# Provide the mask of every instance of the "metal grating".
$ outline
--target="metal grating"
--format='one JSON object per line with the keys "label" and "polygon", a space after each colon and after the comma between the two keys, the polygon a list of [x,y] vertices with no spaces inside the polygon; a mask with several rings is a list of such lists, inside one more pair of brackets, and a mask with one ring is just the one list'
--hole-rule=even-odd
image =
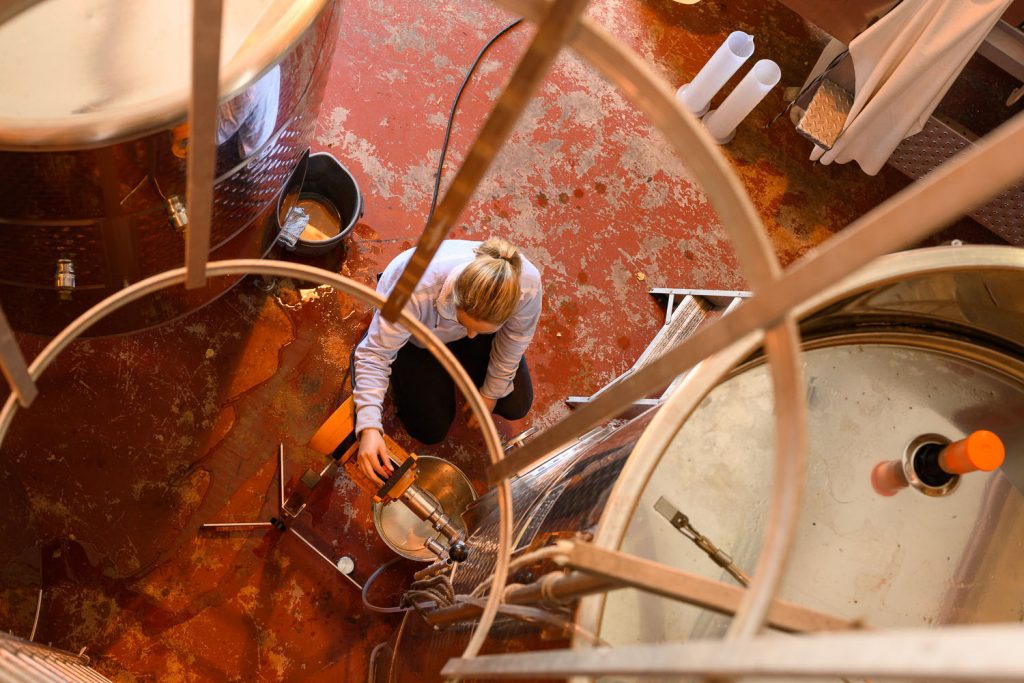
{"label": "metal grating", "polygon": [[[919,179],[973,144],[974,136],[932,115],[921,132],[904,140],[890,156],[888,163],[912,179]],[[853,102],[852,96],[844,89],[827,79],[821,83],[795,127],[798,133],[824,149],[831,149],[840,136]],[[966,214],[1014,246],[1024,246],[1024,182],[997,196],[993,201]]]}
{"label": "metal grating", "polygon": [[63,683],[67,682],[82,683],[110,683],[110,679],[104,677],[88,666],[88,658],[74,655],[70,653],[21,639],[0,631],[0,683]]}
{"label": "metal grating", "polygon": [[821,83],[796,126],[796,131],[823,149],[830,150],[840,135],[853,105],[853,99],[848,92],[827,78]]}
{"label": "metal grating", "polygon": [[666,352],[688,338],[703,324],[714,307],[708,300],[687,294],[672,314],[671,320],[661,329],[631,369],[633,371],[641,369],[659,358]]}
{"label": "metal grating", "polygon": [[[904,140],[889,159],[889,163],[906,175],[915,179],[922,177],[955,155],[973,144],[968,136],[936,118],[931,117],[922,132]],[[1015,246],[1024,246],[1024,182],[997,196],[993,201],[968,213],[970,217]]]}

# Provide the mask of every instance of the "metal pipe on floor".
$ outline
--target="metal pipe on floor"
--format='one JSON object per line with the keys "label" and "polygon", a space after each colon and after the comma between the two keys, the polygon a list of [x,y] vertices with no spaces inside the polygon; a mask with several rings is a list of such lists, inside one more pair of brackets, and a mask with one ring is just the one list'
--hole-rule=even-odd
{"label": "metal pipe on floor", "polygon": [[[570,602],[580,597],[623,587],[622,584],[604,578],[581,572],[572,572],[547,582],[546,588],[544,578],[535,583],[512,589],[507,593],[503,602],[507,604],[523,605],[547,602]],[[426,623],[432,625],[446,624],[475,618],[483,611],[479,606],[469,603],[460,603],[453,606],[436,610],[424,616]]]}

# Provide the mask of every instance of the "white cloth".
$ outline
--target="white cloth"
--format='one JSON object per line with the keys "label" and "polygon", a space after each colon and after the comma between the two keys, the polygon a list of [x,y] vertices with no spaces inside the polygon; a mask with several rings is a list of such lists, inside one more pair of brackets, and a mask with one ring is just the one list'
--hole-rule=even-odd
{"label": "white cloth", "polygon": [[[452,302],[452,291],[458,275],[475,257],[474,250],[482,243],[462,240],[447,240],[442,243],[404,309],[431,330],[442,342],[447,343],[466,337],[468,332],[457,320],[455,307]],[[513,315],[498,328],[492,346],[486,380],[480,390],[483,396],[497,400],[512,392],[514,378],[520,362],[534,334],[540,316],[542,300],[542,288],[539,270],[520,252],[522,265],[520,277],[520,301]],[[391,372],[391,365],[401,347],[408,341],[423,348],[402,326],[383,320],[378,310],[374,315],[367,334],[355,349],[355,368],[357,387],[353,394],[356,410],[356,433],[368,427],[381,429],[381,411]],[[410,249],[397,256],[387,267],[377,285],[377,291],[386,297],[391,293],[414,250]]]}
{"label": "white cloth", "polygon": [[876,175],[903,139],[920,132],[946,92],[1012,0],[905,0],[850,43],[850,55],[853,61],[856,85],[854,103],[837,143],[828,151],[817,146],[810,157],[824,164],[857,161],[866,174]]}

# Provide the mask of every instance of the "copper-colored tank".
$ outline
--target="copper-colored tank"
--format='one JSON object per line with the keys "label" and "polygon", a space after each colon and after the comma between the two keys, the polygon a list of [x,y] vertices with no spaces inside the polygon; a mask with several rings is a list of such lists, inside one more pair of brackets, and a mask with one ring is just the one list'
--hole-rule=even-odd
{"label": "copper-colored tank", "polygon": [[[53,335],[90,306],[129,284],[184,263],[187,127],[185,120],[189,84],[190,2],[125,4],[108,0],[78,2],[51,0],[30,8],[0,26],[0,55],[7,71],[2,80],[15,86],[0,101],[0,300],[13,328],[25,332]],[[341,8],[332,0],[264,0],[260,3],[226,2],[222,43],[221,102],[210,260],[264,256],[276,238],[275,201],[310,144],[331,60]],[[113,334],[160,324],[212,300],[234,282],[222,278],[199,290],[174,289],[150,298],[101,322],[90,333]]]}

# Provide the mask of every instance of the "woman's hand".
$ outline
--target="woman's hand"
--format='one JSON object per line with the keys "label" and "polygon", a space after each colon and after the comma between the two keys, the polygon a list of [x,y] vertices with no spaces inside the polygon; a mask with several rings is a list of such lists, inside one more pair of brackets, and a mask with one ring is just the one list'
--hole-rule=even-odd
{"label": "woman's hand", "polygon": [[[475,429],[479,427],[479,423],[471,408],[470,403],[466,402],[463,409],[467,416],[466,422],[468,427],[472,429]],[[481,396],[483,402],[489,413],[493,413],[497,400],[483,396]]]}
{"label": "woman's hand", "polygon": [[385,480],[392,473],[393,469],[387,448],[382,433],[375,428],[366,428],[361,432],[358,459],[359,465],[364,474],[372,481],[379,485],[383,485]]}

